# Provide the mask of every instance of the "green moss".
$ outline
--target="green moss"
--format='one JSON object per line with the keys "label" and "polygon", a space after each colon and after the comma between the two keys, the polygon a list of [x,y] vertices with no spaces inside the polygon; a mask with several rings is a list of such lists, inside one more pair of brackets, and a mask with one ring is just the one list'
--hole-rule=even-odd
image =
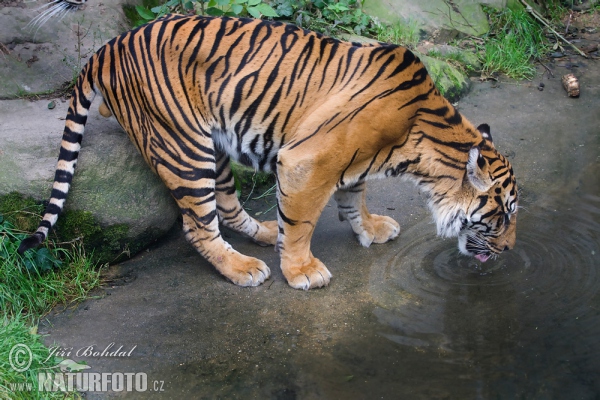
{"label": "green moss", "polygon": [[16,192],[14,192],[0,196],[0,212],[17,230],[22,231],[31,232],[35,230],[39,223],[39,215],[43,210],[43,206],[30,197],[26,197]]}
{"label": "green moss", "polygon": [[94,216],[89,211],[73,210],[66,210],[59,219],[56,225],[55,233],[60,241],[82,240],[86,252],[102,263],[110,262],[114,262],[126,254],[124,252],[128,247],[130,241],[127,236],[129,229],[125,224],[119,224],[103,227],[99,224]]}
{"label": "green moss", "polygon": [[452,102],[457,101],[466,91],[468,89],[469,83],[465,75],[459,70],[445,61],[439,60],[425,55],[419,54],[420,58],[425,65],[432,79],[442,95]]}

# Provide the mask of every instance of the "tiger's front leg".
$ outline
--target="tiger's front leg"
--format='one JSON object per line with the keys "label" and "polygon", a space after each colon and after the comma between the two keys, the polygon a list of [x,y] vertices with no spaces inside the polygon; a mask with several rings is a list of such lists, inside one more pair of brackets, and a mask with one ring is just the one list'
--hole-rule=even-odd
{"label": "tiger's front leg", "polygon": [[[215,161],[210,161],[211,155],[203,154],[202,156],[169,162],[165,160],[159,161],[156,168],[158,174],[170,190],[181,210],[183,217],[183,228],[187,239],[203,257],[207,259],[219,272],[235,284],[242,286],[257,286],[270,277],[270,269],[263,261],[241,254],[235,250],[221,236],[217,214],[217,203],[215,193]],[[195,149],[189,148],[181,154],[192,154]]]}
{"label": "tiger's front leg", "polygon": [[276,245],[278,233],[277,221],[270,221],[260,222],[250,216],[243,208],[240,203],[236,193],[234,178],[230,165],[230,159],[225,153],[217,152],[216,157],[216,185],[215,183],[217,208],[220,221],[224,226],[248,236],[260,245]]}
{"label": "tiger's front leg", "polygon": [[333,195],[338,205],[339,216],[340,220],[348,220],[353,230],[362,246],[368,247],[373,243],[384,243],[394,239],[400,234],[400,226],[396,221],[389,217],[369,213],[366,204],[366,182],[362,181],[348,189],[340,189]]}
{"label": "tiger's front leg", "polygon": [[[289,285],[294,288],[307,290],[328,285],[332,275],[322,262],[314,256],[310,250],[311,239],[318,219],[333,191],[336,182],[330,182],[330,176],[321,174],[313,169],[318,163],[308,160],[302,160],[294,158],[294,153],[289,154],[286,150],[279,153],[277,172],[278,186],[278,213],[279,233],[277,247],[280,253],[282,271]],[[305,154],[312,153],[308,150]]]}

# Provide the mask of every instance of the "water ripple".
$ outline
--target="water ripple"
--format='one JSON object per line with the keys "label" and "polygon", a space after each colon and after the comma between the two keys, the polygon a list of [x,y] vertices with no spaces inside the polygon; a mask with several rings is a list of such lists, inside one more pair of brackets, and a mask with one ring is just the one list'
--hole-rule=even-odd
{"label": "water ripple", "polygon": [[[586,326],[575,328],[578,336],[590,334],[581,340],[593,342],[592,336],[600,332],[600,272],[600,197],[588,195],[553,207],[531,206],[519,215],[517,244],[514,249],[484,263],[458,254],[455,240],[443,240],[434,236],[431,224],[421,223],[404,232],[400,239],[401,249],[386,260],[382,260],[373,265],[370,274],[370,292],[380,306],[374,311],[381,323],[388,327],[381,335],[400,344],[420,347],[433,346],[452,351],[467,352],[473,349],[469,329],[491,330],[489,341],[482,339],[478,345],[485,355],[487,345],[491,355],[495,347],[494,330],[511,337],[530,329],[544,331],[547,335],[564,338],[575,333],[558,329],[578,319],[586,319]],[[505,328],[497,324],[507,324]]]}

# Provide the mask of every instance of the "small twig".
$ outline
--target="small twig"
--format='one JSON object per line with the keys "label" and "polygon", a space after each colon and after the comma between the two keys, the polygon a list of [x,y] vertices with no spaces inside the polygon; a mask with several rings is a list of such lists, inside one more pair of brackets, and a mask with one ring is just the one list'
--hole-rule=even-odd
{"label": "small twig", "polygon": [[572,47],[581,55],[585,58],[589,57],[578,48],[557,32],[551,27],[549,23],[530,6],[525,0],[521,0],[521,3],[525,6],[526,10],[530,13],[539,21],[554,33],[558,37],[566,43]]}
{"label": "small twig", "polygon": [[572,12],[570,12],[569,17],[569,18],[566,25],[565,34],[568,34],[569,27],[571,22],[572,16]]}
{"label": "small twig", "polygon": [[548,72],[551,77],[555,77],[554,76],[552,72],[545,64],[540,61],[538,61]]}
{"label": "small twig", "polygon": [[82,237],[77,237],[69,241],[63,242],[54,243],[58,246],[62,246],[68,244],[73,244],[78,242],[82,240],[84,238]]}

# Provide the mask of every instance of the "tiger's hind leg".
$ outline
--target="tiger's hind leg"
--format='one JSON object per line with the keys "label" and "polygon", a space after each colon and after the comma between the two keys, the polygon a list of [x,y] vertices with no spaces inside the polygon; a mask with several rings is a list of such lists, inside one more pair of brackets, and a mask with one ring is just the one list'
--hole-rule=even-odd
{"label": "tiger's hind leg", "polygon": [[217,151],[216,158],[216,176],[215,189],[217,208],[220,221],[224,226],[248,236],[260,245],[275,245],[277,241],[278,231],[277,221],[270,221],[260,222],[250,216],[242,207],[236,194],[234,178],[230,165],[230,158],[225,154]]}
{"label": "tiger's hind leg", "polygon": [[[208,261],[223,275],[235,284],[242,286],[257,286],[270,277],[270,269],[263,261],[241,254],[235,250],[223,238],[220,232],[217,214],[217,203],[215,193],[215,170],[216,164],[211,154],[206,153],[211,150],[212,140],[205,143],[198,143],[198,148],[185,148],[181,149],[181,154],[191,155],[176,161],[170,159],[163,159],[159,154],[169,155],[170,147],[164,153],[153,149],[155,154],[152,158],[156,161],[156,171],[168,188],[180,207],[183,217],[183,229],[188,240],[204,258]],[[199,147],[205,148],[203,154],[197,154]],[[178,144],[180,148],[186,146],[183,141]]]}
{"label": "tiger's hind leg", "polygon": [[340,220],[348,220],[353,230],[362,246],[368,247],[373,243],[384,243],[397,237],[400,232],[400,226],[396,221],[389,217],[369,213],[366,204],[366,183],[363,181],[347,189],[340,189],[333,195],[338,205],[339,216]]}

